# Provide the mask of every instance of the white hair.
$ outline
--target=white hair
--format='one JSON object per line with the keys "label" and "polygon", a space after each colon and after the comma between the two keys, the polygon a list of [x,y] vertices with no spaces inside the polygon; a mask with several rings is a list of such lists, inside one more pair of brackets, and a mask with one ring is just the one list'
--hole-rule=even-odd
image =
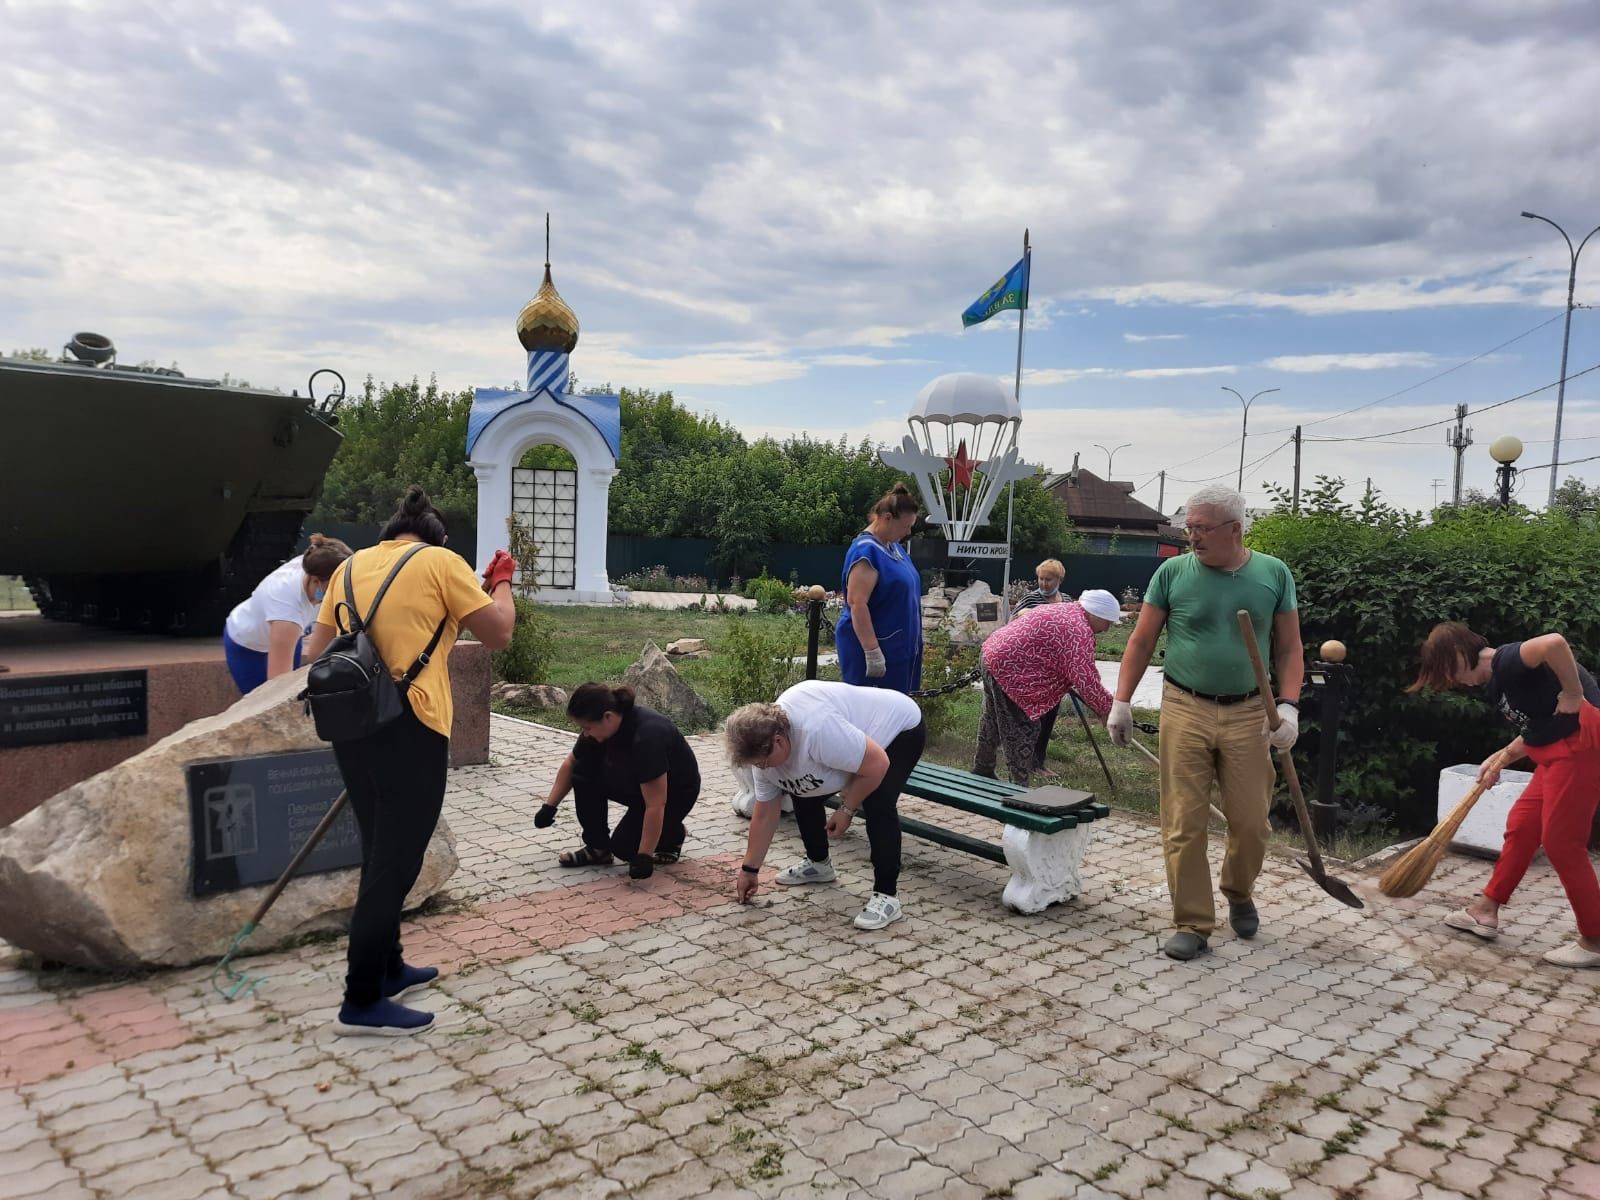
{"label": "white hair", "polygon": [[1219,484],[1204,486],[1187,498],[1185,512],[1191,511],[1197,507],[1213,508],[1224,514],[1227,520],[1243,522],[1246,514],[1246,502],[1244,496],[1235,489]]}

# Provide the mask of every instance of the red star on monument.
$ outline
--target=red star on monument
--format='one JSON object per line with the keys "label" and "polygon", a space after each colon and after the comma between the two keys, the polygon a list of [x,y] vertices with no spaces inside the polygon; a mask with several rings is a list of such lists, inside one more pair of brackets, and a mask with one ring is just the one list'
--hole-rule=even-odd
{"label": "red star on monument", "polygon": [[963,488],[971,488],[974,472],[982,466],[981,462],[968,456],[964,439],[959,443],[956,455],[944,459],[951,472],[954,485]]}

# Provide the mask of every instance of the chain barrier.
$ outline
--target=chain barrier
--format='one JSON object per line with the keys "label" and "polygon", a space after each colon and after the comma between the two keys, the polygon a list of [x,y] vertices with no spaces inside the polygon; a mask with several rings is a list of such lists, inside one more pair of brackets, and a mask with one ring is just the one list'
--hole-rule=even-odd
{"label": "chain barrier", "polygon": [[955,680],[937,688],[912,690],[908,695],[913,698],[932,698],[948,694],[969,687],[980,679],[980,670],[974,669]]}

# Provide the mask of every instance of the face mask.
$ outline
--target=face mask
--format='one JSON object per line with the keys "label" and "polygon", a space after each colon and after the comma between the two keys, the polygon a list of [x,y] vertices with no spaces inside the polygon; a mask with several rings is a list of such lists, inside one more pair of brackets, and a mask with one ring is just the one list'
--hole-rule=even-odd
{"label": "face mask", "polygon": [[325,588],[319,587],[313,590],[312,595],[312,599],[317,602],[321,602],[324,598],[326,593]]}
{"label": "face mask", "polygon": [[1039,590],[1041,594],[1047,597],[1056,595],[1059,590],[1059,585],[1049,588],[1040,587]]}

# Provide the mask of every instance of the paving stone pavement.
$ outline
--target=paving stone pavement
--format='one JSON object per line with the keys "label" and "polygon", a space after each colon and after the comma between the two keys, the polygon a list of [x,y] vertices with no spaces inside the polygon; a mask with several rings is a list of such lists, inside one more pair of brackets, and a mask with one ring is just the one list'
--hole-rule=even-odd
{"label": "paving stone pavement", "polygon": [[[342,979],[342,942],[324,940],[245,961],[264,980],[257,996],[227,1003],[210,988],[206,966],[108,982],[0,956],[0,1194],[14,1198],[391,1197],[901,1197],[1401,1198],[1600,1197],[1600,976],[1543,965],[1537,955],[1569,935],[1570,914],[1549,868],[1536,865],[1498,943],[1484,944],[1444,929],[1439,920],[1485,879],[1485,863],[1452,858],[1419,898],[1395,903],[1376,896],[1362,913],[1329,902],[1288,858],[1270,859],[1258,890],[1263,931],[1250,943],[1220,932],[1211,953],[1184,965],[1158,955],[1168,914],[1156,827],[1125,813],[1097,826],[1085,865],[1088,895],[1030,918],[1000,907],[1004,868],[908,838],[902,892],[907,918],[873,934],[850,925],[871,886],[864,837],[853,831],[836,851],[840,884],[787,891],[767,887],[750,908],[729,900],[745,827],[727,808],[732,783],[715,737],[695,738],[707,783],[683,863],[634,884],[620,870],[562,871],[553,859],[578,836],[568,808],[554,829],[534,831],[530,819],[571,735],[496,716],[490,765],[454,771],[446,807],[463,863],[446,896],[406,926],[408,958],[442,966],[442,980],[411,1001],[438,1013],[437,1028],[412,1040],[336,1040],[329,1027]],[[905,809],[989,837],[985,823],[906,801]],[[800,849],[786,821],[771,856],[780,867]]]}

